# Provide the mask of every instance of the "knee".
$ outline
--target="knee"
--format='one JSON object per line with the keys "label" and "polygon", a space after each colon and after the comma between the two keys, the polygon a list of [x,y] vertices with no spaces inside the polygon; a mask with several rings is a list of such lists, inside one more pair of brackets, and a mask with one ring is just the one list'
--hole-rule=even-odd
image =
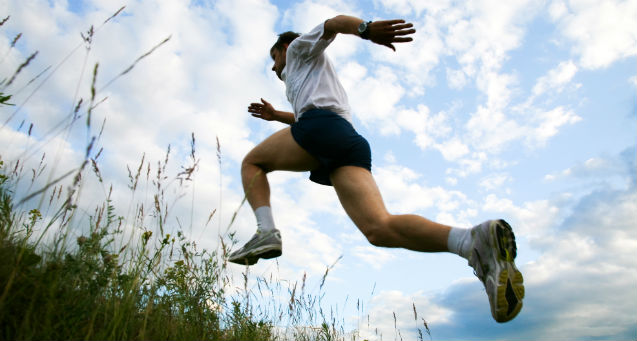
{"label": "knee", "polygon": [[255,169],[258,170],[262,171],[264,173],[268,173],[267,167],[259,160],[260,159],[253,154],[255,153],[251,151],[251,152],[246,155],[243,160],[241,165],[241,169],[242,173],[250,172],[250,173],[254,171]]}
{"label": "knee", "polygon": [[380,247],[387,247],[391,246],[392,232],[391,227],[389,223],[389,217],[381,219],[364,223],[358,228],[362,231],[366,238],[372,245]]}

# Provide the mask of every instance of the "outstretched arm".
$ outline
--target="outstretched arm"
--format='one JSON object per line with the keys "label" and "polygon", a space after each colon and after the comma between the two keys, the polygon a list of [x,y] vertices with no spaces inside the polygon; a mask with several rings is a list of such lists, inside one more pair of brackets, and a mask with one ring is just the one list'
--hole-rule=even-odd
{"label": "outstretched arm", "polygon": [[248,108],[248,112],[252,113],[252,116],[268,121],[272,121],[273,120],[288,124],[291,124],[295,122],[294,113],[275,110],[272,105],[268,102],[261,98],[261,103],[251,103]]}
{"label": "outstretched arm", "polygon": [[[413,40],[409,35],[415,33],[412,23],[406,23],[401,19],[394,20],[374,21],[369,24],[369,34],[368,39],[377,44],[385,46],[395,51],[394,43],[398,43],[409,42]],[[328,39],[334,37],[337,33],[359,35],[358,30],[359,25],[365,21],[362,19],[350,16],[340,15],[326,21],[324,25],[324,38]]]}

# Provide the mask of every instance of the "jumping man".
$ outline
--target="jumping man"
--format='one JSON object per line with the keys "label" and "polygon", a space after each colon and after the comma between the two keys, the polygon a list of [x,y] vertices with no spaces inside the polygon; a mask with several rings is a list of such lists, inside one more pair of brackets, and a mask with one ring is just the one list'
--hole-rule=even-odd
{"label": "jumping man", "polygon": [[324,52],[338,34],[351,34],[395,50],[394,43],[412,42],[413,25],[402,20],[366,21],[350,16],[339,15],[320,24],[308,33],[300,35],[293,32],[282,33],[269,52],[274,62],[272,69],[285,84],[287,97],[293,108],[293,113],[276,110],[263,98],[260,103],[251,103],[248,110],[254,117],[286,123],[290,126],[273,134],[249,152],[243,161],[241,171],[244,191],[257,219],[257,232],[244,246],[229,256],[229,261],[245,265],[255,264],[260,258],[269,259],[282,255],[281,233],[275,227],[270,206],[270,189],[266,174],[273,171],[310,171],[310,180],[323,185],[333,186],[345,211],[372,245],[384,247],[397,247],[422,252],[452,252],[466,259],[484,285],[488,295],[492,315],[497,322],[505,322],[514,318],[521,309],[524,295],[523,276],[515,266],[516,246],[513,230],[504,220],[487,221],[470,229],[456,228],[434,222],[417,215],[393,215],[388,212],[371,172],[371,151],[368,143],[353,127],[347,96],[330,61]]}

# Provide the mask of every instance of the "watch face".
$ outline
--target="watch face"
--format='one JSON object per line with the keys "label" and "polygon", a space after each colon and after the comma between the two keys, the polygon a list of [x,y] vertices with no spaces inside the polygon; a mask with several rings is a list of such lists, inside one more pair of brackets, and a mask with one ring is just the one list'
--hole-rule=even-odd
{"label": "watch face", "polygon": [[367,22],[365,22],[361,23],[358,27],[358,32],[360,33],[362,33],[366,30],[367,26]]}

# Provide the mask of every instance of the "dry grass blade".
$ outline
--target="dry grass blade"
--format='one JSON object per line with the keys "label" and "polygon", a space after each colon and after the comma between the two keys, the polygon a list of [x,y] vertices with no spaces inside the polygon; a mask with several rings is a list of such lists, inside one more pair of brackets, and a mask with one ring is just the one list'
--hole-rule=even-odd
{"label": "dry grass blade", "polygon": [[15,47],[16,44],[18,40],[22,37],[22,33],[18,33],[14,38],[11,43],[10,46],[11,48]]}
{"label": "dry grass blade", "polygon": [[213,209],[213,210],[210,214],[205,225],[206,226],[207,226],[215,214],[216,213],[216,209]]}
{"label": "dry grass blade", "polygon": [[81,97],[77,104],[74,110],[74,114],[77,114],[79,111],[83,102],[83,100]]}
{"label": "dry grass blade", "polygon": [[21,71],[30,64],[33,59],[38,55],[38,51],[36,51],[26,59],[26,61],[20,65],[16,71],[4,87],[6,88],[6,87],[10,86]]}
{"label": "dry grass blade", "polygon": [[47,67],[37,75],[27,82],[23,87],[18,90],[14,92],[14,94],[18,94],[20,93],[26,88],[33,83],[48,71],[50,70],[52,66],[50,65]]}
{"label": "dry grass blade", "polygon": [[150,50],[139,57],[127,68],[104,85],[100,90],[101,91],[111,85],[117,79],[131,71],[140,61],[148,56],[161,46],[168,42],[171,38],[173,36],[169,36]]}
{"label": "dry grass blade", "polygon": [[325,272],[321,280],[321,282],[319,287],[321,290],[323,286],[326,278],[330,270],[342,259],[343,255],[340,255],[335,261],[333,264],[327,267]]}
{"label": "dry grass blade", "polygon": [[[67,62],[70,58],[80,47],[86,43],[83,39],[82,41],[69,52],[55,67],[53,70],[24,100],[16,109],[5,121],[2,125],[2,128],[8,124],[22,108],[26,102],[28,102],[33,95],[52,77],[61,66]],[[124,6],[113,15],[104,22],[101,26],[94,30],[90,30],[92,35],[96,34],[107,22],[117,15],[119,15],[124,8]],[[21,36],[21,32],[13,41],[12,44],[14,45]],[[62,124],[60,123],[58,126]]]}
{"label": "dry grass blade", "polygon": [[428,323],[427,322],[423,317],[422,321],[423,319],[423,324],[426,330],[426,331],[430,338],[431,340],[431,332],[428,326]]}
{"label": "dry grass blade", "polygon": [[397,320],[396,313],[394,312],[392,312],[393,316],[395,330],[397,330]]}
{"label": "dry grass blade", "polygon": [[123,6],[110,17],[103,22],[103,24],[105,24],[117,16],[124,10],[126,6]]}
{"label": "dry grass blade", "polygon": [[103,177],[102,179],[101,173],[97,164],[96,160],[92,158],[91,160],[92,166],[92,168],[94,172],[97,177],[99,182],[102,183],[103,181]]}
{"label": "dry grass blade", "polygon": [[76,171],[77,171],[77,169],[73,169],[56,179],[48,183],[41,189],[30,194],[26,196],[18,202],[18,206],[36,196],[44,192],[56,184]]}

